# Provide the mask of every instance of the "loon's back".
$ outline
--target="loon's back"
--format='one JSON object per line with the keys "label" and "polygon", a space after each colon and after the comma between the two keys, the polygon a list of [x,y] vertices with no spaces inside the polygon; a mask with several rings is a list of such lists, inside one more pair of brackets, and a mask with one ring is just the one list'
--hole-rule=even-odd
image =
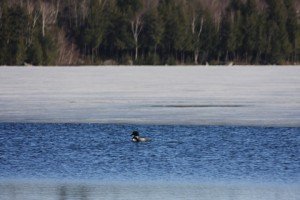
{"label": "loon's back", "polygon": [[135,135],[132,139],[133,142],[146,142],[151,140],[148,138],[136,136]]}

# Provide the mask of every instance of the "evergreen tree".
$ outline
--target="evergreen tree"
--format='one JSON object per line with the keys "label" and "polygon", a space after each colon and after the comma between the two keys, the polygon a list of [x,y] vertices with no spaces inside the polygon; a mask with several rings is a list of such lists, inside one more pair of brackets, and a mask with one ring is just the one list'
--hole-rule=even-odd
{"label": "evergreen tree", "polygon": [[222,61],[223,59],[226,63],[230,58],[232,54],[233,55],[236,49],[235,47],[236,45],[235,41],[235,37],[233,29],[233,24],[231,20],[231,14],[227,14],[226,17],[223,17],[221,22],[220,33],[219,48],[218,46],[220,53]]}
{"label": "evergreen tree", "polygon": [[214,23],[211,15],[208,12],[204,14],[205,16],[205,20],[203,24],[203,31],[200,37],[200,53],[202,56],[201,60],[200,60],[202,64],[205,64],[204,61],[208,62],[216,58],[218,37],[218,33],[217,28]]}
{"label": "evergreen tree", "polygon": [[283,2],[283,0],[267,0],[268,6],[269,6],[268,13],[268,40],[269,42],[268,47],[268,52],[269,62],[279,64],[283,62],[292,51],[292,49],[291,45],[289,41],[288,34],[286,29],[287,11],[285,6]]}
{"label": "evergreen tree", "polygon": [[242,6],[242,2],[239,0],[231,0],[229,5],[230,5],[227,9],[225,14],[222,18],[220,34],[220,42],[219,47],[222,52],[222,59],[226,62],[237,59],[238,55],[242,54],[241,49],[243,41],[244,35],[242,31],[242,22],[243,24],[241,13]]}
{"label": "evergreen tree", "polygon": [[5,37],[6,42],[5,47],[6,49],[7,47],[8,55],[6,56],[7,64],[14,65],[23,65],[25,60],[26,60],[26,48],[25,44],[27,27],[27,22],[28,22],[26,13],[25,12],[21,7],[17,6],[18,7],[13,7],[8,9],[8,14],[7,25],[8,29],[4,37]]}
{"label": "evergreen tree", "polygon": [[123,13],[123,8],[118,7],[117,0],[115,5],[113,1],[110,7],[108,15],[110,20],[109,21],[108,25],[107,30],[105,33],[105,38],[102,45],[106,55],[111,58],[113,58],[119,62],[124,62],[122,63],[126,64],[129,51],[131,49],[134,47],[134,43],[132,39],[131,32],[130,23],[128,18],[124,16],[127,13]]}
{"label": "evergreen tree", "polygon": [[27,56],[26,51],[25,40],[21,38],[20,37],[19,41],[16,42],[18,43],[13,44],[16,46],[14,47],[16,52],[15,53],[15,59],[14,61],[16,65],[24,65],[25,61],[27,57],[25,56]]}
{"label": "evergreen tree", "polygon": [[292,47],[292,53],[293,51],[291,58],[292,61],[295,61],[296,53],[296,43],[297,25],[297,17],[295,8],[295,4],[294,0],[284,0],[285,5],[287,10],[286,29],[287,30],[290,44]]}
{"label": "evergreen tree", "polygon": [[[43,61],[43,65],[57,65],[56,60],[58,56],[57,48],[55,39],[50,33],[46,33],[45,36],[40,35],[40,42],[42,49]],[[38,46],[36,47],[39,48]],[[37,50],[39,49],[35,49]]]}
{"label": "evergreen tree", "polygon": [[183,10],[184,6],[183,4],[177,4],[173,2],[165,1],[160,8],[163,12],[164,27],[163,42],[162,40],[164,52],[162,52],[164,55],[164,60],[169,64],[175,64],[175,60],[180,59],[183,64],[185,57],[185,51],[189,48],[190,42],[188,36],[188,28],[189,26],[187,22],[187,14],[186,16]]}
{"label": "evergreen tree", "polygon": [[175,56],[177,59],[179,55],[180,63],[184,65],[186,58],[186,52],[190,51],[191,49],[191,38],[189,34],[189,26],[186,5],[185,3],[178,3],[180,4],[176,5],[176,9],[174,13],[176,13],[176,16],[174,16],[174,24],[176,28],[176,33],[174,43],[175,50],[176,54]]}
{"label": "evergreen tree", "polygon": [[146,64],[156,64],[158,63],[157,52],[158,47],[161,43],[163,31],[163,23],[159,14],[156,8],[153,8],[147,12],[144,17],[144,23],[143,32],[141,40],[142,42],[142,46],[145,52],[147,52],[149,58],[148,61],[150,61]]}
{"label": "evergreen tree", "polygon": [[258,24],[257,19],[257,12],[256,5],[255,1],[251,0],[247,0],[246,3],[244,7],[243,16],[244,19],[243,24],[243,36],[244,34],[243,43],[243,53],[245,60],[246,58],[246,63],[255,61],[255,49],[257,38],[257,33],[258,29],[257,24]]}
{"label": "evergreen tree", "polygon": [[173,1],[165,0],[161,1],[158,8],[161,14],[163,22],[164,30],[165,30],[162,37],[162,58],[165,62],[170,59],[168,58],[170,57],[174,57],[173,53],[174,55],[175,44],[177,29],[175,20],[176,16],[176,14],[174,14],[175,5]]}
{"label": "evergreen tree", "polygon": [[[107,8],[105,2],[104,2],[97,0],[91,0],[90,5],[89,14],[82,32],[80,37],[81,37],[82,44],[81,42],[81,48],[84,49],[86,55],[87,54],[92,54],[92,59],[93,61],[95,56],[98,56],[99,48],[101,44],[103,41],[108,24],[108,19],[106,13]],[[89,52],[86,52],[87,48]]]}
{"label": "evergreen tree", "polygon": [[135,13],[139,11],[142,7],[142,2],[139,0],[115,0],[117,1],[117,5],[123,15],[131,17],[133,17]]}
{"label": "evergreen tree", "polygon": [[28,48],[27,53],[28,56],[26,62],[35,65],[42,65],[43,63],[43,50],[39,40],[37,39],[39,38],[34,38],[34,39],[30,47]]}
{"label": "evergreen tree", "polygon": [[300,26],[299,23],[297,29],[296,34],[296,38],[295,53],[295,61],[299,63],[300,61]]}
{"label": "evergreen tree", "polygon": [[9,14],[7,0],[3,0],[0,4],[1,6],[1,10],[0,27],[0,65],[10,64],[9,62],[8,64],[9,50],[8,52],[9,34],[9,30],[10,32],[9,25]]}
{"label": "evergreen tree", "polygon": [[253,56],[255,56],[255,63],[259,63],[266,64],[266,60],[267,42],[267,34],[266,15],[262,13],[257,16],[257,20],[256,29],[257,27],[256,33],[256,37],[255,48],[254,53],[257,54]]}

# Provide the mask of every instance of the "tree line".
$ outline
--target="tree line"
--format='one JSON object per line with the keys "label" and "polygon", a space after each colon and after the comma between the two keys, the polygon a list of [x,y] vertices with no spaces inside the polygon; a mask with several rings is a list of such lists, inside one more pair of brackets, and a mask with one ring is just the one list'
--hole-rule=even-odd
{"label": "tree line", "polygon": [[80,1],[70,0],[2,0],[0,12],[0,65],[74,65],[97,64],[141,64],[145,65],[186,64],[226,64],[232,62],[238,64],[292,64],[300,62],[300,27],[299,6],[295,0],[84,0]]}

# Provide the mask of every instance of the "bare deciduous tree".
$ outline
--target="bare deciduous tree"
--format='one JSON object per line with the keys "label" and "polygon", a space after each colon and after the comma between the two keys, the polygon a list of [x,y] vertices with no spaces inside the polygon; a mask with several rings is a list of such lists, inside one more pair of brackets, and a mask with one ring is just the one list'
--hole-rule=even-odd
{"label": "bare deciduous tree", "polygon": [[56,0],[56,4],[52,1],[51,3],[47,1],[41,1],[39,2],[41,15],[42,17],[42,33],[44,37],[45,35],[45,29],[47,25],[55,24],[56,23],[59,10],[60,0]]}
{"label": "bare deciduous tree", "polygon": [[141,13],[139,14],[137,14],[131,22],[131,28],[134,40],[135,46],[135,60],[139,59],[138,58],[138,44],[139,46],[138,42],[139,36],[142,30],[143,26],[142,17],[143,17]]}
{"label": "bare deciduous tree", "polygon": [[71,65],[78,64],[80,56],[79,57],[79,52],[77,51],[76,46],[73,42],[69,42],[67,38],[66,33],[62,30],[57,33],[57,37],[58,53],[59,56],[56,64],[67,65]]}
{"label": "bare deciduous tree", "polygon": [[200,51],[199,47],[200,45],[200,37],[203,30],[204,18],[203,14],[200,9],[201,9],[202,6],[200,1],[198,0],[194,0],[190,2],[189,1],[189,5],[190,23],[193,42],[194,58],[194,64],[198,64],[198,60]]}
{"label": "bare deciduous tree", "polygon": [[[192,32],[194,37],[196,41],[196,44],[199,44],[200,38],[200,36],[202,32],[203,28],[204,19],[202,16],[201,19],[200,25],[197,30],[195,24],[195,19],[193,19],[192,28]],[[198,64],[199,52],[199,46],[197,45],[194,50],[194,63],[197,64]]]}

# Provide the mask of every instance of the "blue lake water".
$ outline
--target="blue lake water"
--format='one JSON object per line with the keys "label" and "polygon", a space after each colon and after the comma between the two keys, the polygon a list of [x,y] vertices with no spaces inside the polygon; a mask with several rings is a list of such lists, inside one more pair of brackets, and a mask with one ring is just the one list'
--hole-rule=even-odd
{"label": "blue lake water", "polygon": [[[167,183],[185,183],[197,185],[203,183],[237,183],[299,185],[300,149],[300,128],[260,127],[206,126],[140,125],[92,124],[53,124],[31,123],[0,123],[0,184],[0,189],[4,195],[1,199],[19,199],[9,197],[6,183],[10,181],[24,182],[24,180],[39,181],[78,181],[105,184],[117,183],[121,184],[150,183],[162,182]],[[138,130],[142,135],[152,138],[151,142],[145,143],[132,143],[130,134],[132,130]],[[281,199],[294,199],[285,196]],[[21,195],[20,199],[27,199]]]}
{"label": "blue lake water", "polygon": [[[3,123],[0,126],[0,178],[58,179],[80,179],[112,181],[160,180],[181,181],[237,181],[235,180],[262,182],[268,181],[273,182],[298,182],[300,161],[299,157],[300,143],[300,128],[237,127],[215,126],[186,126],[116,125],[110,124],[106,125],[100,124],[25,124]],[[139,130],[142,134],[153,139],[148,143],[132,143],[130,134],[132,130]]]}

